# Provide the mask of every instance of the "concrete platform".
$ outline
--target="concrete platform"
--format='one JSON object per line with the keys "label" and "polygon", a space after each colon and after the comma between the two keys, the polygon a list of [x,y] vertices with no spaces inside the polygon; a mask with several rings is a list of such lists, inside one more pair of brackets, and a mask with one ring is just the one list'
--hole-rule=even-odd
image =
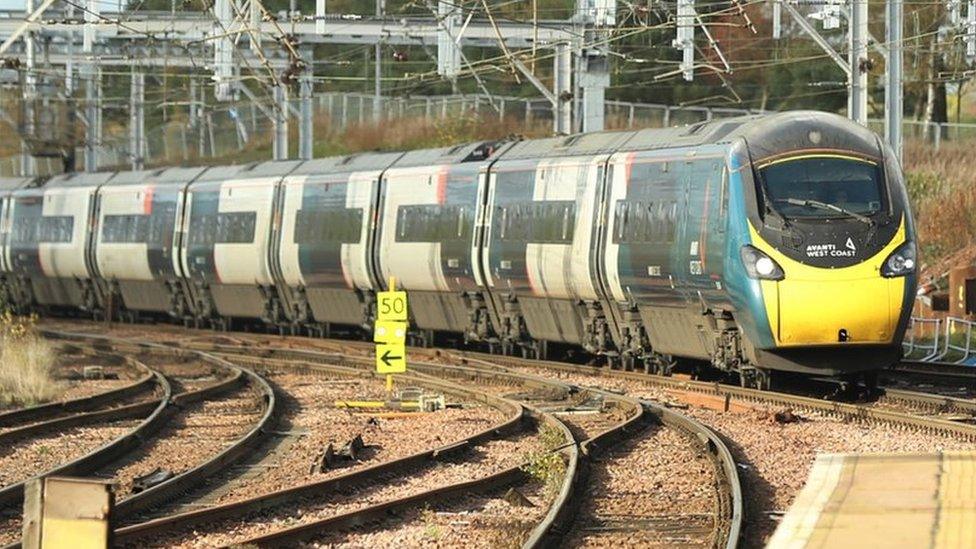
{"label": "concrete platform", "polygon": [[976,451],[923,454],[826,454],[818,456],[805,485],[770,541],[768,548],[777,549],[873,547],[878,548],[976,548]]}

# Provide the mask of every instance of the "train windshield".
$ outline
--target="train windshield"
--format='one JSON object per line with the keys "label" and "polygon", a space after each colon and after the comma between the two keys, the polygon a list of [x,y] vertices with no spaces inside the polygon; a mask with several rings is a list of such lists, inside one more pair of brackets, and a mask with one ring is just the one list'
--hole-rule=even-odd
{"label": "train windshield", "polygon": [[872,162],[851,157],[833,156],[808,156],[779,161],[759,169],[765,206],[786,218],[832,218],[851,217],[864,221],[882,209],[882,187],[880,166]]}

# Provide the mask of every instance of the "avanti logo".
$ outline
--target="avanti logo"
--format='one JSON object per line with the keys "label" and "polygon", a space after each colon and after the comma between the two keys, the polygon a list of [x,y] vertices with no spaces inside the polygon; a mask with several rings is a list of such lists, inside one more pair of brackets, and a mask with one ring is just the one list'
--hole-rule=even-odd
{"label": "avanti logo", "polygon": [[811,244],[807,245],[805,250],[807,257],[856,257],[856,247],[851,237],[848,237],[843,249],[835,244]]}

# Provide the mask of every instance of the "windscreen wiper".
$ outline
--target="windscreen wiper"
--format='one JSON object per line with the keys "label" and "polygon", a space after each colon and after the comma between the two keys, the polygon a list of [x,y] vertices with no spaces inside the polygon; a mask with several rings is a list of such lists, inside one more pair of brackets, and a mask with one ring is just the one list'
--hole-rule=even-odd
{"label": "windscreen wiper", "polygon": [[870,218],[864,215],[833,204],[827,203],[820,201],[808,199],[786,198],[784,199],[777,199],[776,202],[785,202],[792,205],[810,207],[837,212],[855,219],[870,226],[874,226],[875,222]]}
{"label": "windscreen wiper", "polygon": [[764,192],[763,194],[763,205],[766,214],[771,214],[779,220],[781,225],[781,230],[787,232],[791,231],[791,226],[787,218],[774,208],[768,197]]}

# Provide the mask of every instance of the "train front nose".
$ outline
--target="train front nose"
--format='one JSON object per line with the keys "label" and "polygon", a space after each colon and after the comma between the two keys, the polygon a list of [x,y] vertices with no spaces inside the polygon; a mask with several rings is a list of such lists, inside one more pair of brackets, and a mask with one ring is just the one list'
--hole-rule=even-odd
{"label": "train front nose", "polygon": [[[772,282],[776,288],[764,289],[772,330],[780,347],[870,343],[891,343],[896,331],[903,303],[905,288],[905,278],[884,278],[876,269],[870,277],[845,269],[831,270],[817,269],[818,273],[804,273],[805,269],[787,269],[783,280]],[[770,299],[775,303],[770,312]]]}

